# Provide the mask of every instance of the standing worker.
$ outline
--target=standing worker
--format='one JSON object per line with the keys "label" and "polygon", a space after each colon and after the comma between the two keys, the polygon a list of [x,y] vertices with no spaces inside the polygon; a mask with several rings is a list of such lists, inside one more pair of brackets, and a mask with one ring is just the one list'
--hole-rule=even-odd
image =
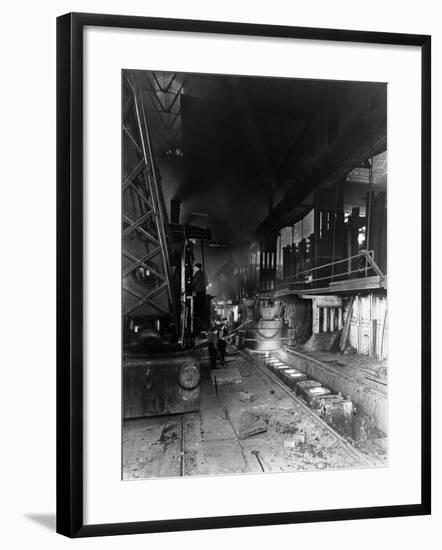
{"label": "standing worker", "polygon": [[212,326],[209,331],[208,337],[210,361],[210,368],[215,370],[217,360],[218,358],[222,367],[225,363],[225,352],[227,344],[227,340],[225,338],[228,332],[226,324],[222,322],[221,317],[217,316]]}
{"label": "standing worker", "polygon": [[221,358],[219,348],[219,321],[217,324],[218,318],[210,329],[208,335],[209,350],[210,362],[210,370],[216,369],[217,358]]}
{"label": "standing worker", "polygon": [[227,344],[226,336],[228,333],[228,329],[226,324],[227,320],[225,317],[222,321],[218,318],[216,322],[218,329],[218,334],[219,338],[218,347],[221,363],[224,364],[225,362],[225,355]]}

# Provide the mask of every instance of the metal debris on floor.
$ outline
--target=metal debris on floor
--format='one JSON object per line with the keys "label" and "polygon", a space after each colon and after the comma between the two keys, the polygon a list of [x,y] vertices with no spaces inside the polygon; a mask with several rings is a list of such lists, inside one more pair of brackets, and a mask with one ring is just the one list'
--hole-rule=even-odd
{"label": "metal debris on floor", "polygon": [[[202,371],[200,411],[193,413],[127,420],[123,426],[123,451],[125,458],[123,469],[123,479],[166,477],[269,472],[288,472],[318,469],[354,468],[371,466],[382,463],[381,444],[374,445],[370,440],[371,448],[367,450],[362,444],[357,447],[338,433],[321,418],[320,408],[310,409],[296,393],[272,372],[269,367],[263,367],[253,359],[242,353],[234,356],[229,369],[216,370],[216,379],[219,372],[228,370],[236,376],[223,377],[223,383],[215,385],[213,379],[214,372]],[[243,397],[253,395],[253,401]],[[268,360],[269,366],[276,362]]]}

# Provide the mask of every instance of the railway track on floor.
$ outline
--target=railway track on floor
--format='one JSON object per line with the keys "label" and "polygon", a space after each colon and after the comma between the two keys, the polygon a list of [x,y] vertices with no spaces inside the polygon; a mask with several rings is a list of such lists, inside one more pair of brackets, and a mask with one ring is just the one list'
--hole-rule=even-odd
{"label": "railway track on floor", "polygon": [[343,437],[338,433],[327,423],[310,409],[304,401],[297,397],[294,392],[279,379],[276,375],[263,365],[261,363],[260,358],[250,354],[243,350],[239,350],[241,354],[247,362],[257,368],[259,373],[264,377],[269,379],[289,396],[293,399],[293,400],[305,413],[311,419],[325,429],[337,440],[341,443],[342,447],[348,455],[354,459],[357,459],[361,464],[361,466],[373,467],[377,465],[361,453],[354,447]]}

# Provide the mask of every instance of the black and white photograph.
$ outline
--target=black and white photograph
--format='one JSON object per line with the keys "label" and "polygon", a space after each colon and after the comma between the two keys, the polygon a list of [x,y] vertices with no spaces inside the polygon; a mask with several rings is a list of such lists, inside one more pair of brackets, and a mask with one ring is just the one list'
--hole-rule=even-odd
{"label": "black and white photograph", "polygon": [[342,550],[350,545],[362,550],[433,548],[441,533],[442,400],[437,397],[442,383],[442,314],[442,215],[442,159],[442,31],[437,0],[422,0],[399,11],[396,3],[374,0],[361,11],[352,0],[302,2],[204,1],[82,0],[39,3],[8,2],[3,9],[2,212],[2,367],[2,546],[7,549],[65,550],[81,538],[88,547],[176,550],[268,550],[278,545],[309,549]]}
{"label": "black and white photograph", "polygon": [[387,221],[388,204],[387,83],[122,69],[121,75],[122,203],[122,480],[168,478],[388,467],[388,339],[389,335]]}

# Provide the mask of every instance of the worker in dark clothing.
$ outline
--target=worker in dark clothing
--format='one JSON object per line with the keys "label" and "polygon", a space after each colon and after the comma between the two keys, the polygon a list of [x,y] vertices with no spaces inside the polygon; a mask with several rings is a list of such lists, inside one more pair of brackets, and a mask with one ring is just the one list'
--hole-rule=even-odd
{"label": "worker in dark clothing", "polygon": [[261,309],[260,311],[261,305],[260,300],[258,294],[257,294],[255,299],[253,303],[253,319],[256,323],[257,322],[261,319]]}
{"label": "worker in dark clothing", "polygon": [[222,367],[225,363],[225,352],[227,344],[227,340],[225,338],[228,332],[226,324],[222,322],[221,318],[218,316],[215,320],[209,331],[208,337],[210,361],[210,368],[215,370],[217,361],[218,359]]}
{"label": "worker in dark clothing", "polygon": [[227,319],[223,317],[223,320],[218,319],[216,323],[218,327],[218,333],[219,337],[218,348],[221,360],[224,365],[225,362],[225,354],[227,345],[227,341],[225,338],[228,333],[227,323]]}
{"label": "worker in dark clothing", "polygon": [[193,268],[194,272],[192,283],[192,290],[196,293],[202,293],[206,294],[207,284],[207,279],[205,274],[202,268],[202,263],[195,263]]}
{"label": "worker in dark clothing", "polygon": [[206,305],[207,299],[206,295],[207,285],[207,279],[202,267],[201,263],[195,263],[193,269],[194,273],[191,286],[194,297],[194,312],[196,317],[201,318],[205,318]]}
{"label": "worker in dark clothing", "polygon": [[209,328],[208,339],[209,348],[210,364],[210,370],[216,369],[216,362],[220,357],[218,345],[219,345],[219,332],[218,327],[216,322]]}

